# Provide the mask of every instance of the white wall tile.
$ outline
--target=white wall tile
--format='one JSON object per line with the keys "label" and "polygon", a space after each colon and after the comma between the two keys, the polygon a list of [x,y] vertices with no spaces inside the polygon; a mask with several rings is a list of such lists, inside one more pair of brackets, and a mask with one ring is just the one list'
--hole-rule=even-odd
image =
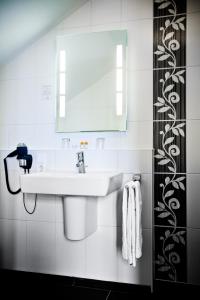
{"label": "white wall tile", "polygon": [[127,22],[118,22],[114,23],[108,23],[98,24],[94,24],[90,27],[90,31],[93,32],[111,31],[114,30],[126,30],[127,28]]}
{"label": "white wall tile", "polygon": [[[119,149],[120,147],[120,141],[121,133],[119,132],[113,132],[109,133],[101,134],[101,136],[99,136],[100,137],[106,138],[105,139],[104,144],[104,148],[107,149]],[[98,135],[97,137],[98,138]]]}
{"label": "white wall tile", "polygon": [[92,25],[97,24],[102,24],[116,22],[120,22],[121,20],[121,0],[100,0],[102,1],[96,0],[92,0]]}
{"label": "white wall tile", "polygon": [[200,120],[188,120],[186,125],[187,127],[187,147],[186,151],[187,155],[186,159],[187,165],[187,172],[190,173],[200,173],[200,150],[199,152],[200,144],[199,136],[200,128]]}
{"label": "white wall tile", "polygon": [[[1,125],[6,123],[7,109],[8,111],[7,107],[7,103],[8,99],[7,95],[8,87],[8,82],[5,80],[1,81],[0,82],[0,100],[1,98],[0,104],[1,118],[0,123]],[[5,114],[1,113],[4,112]]]}
{"label": "white wall tile", "polygon": [[187,33],[186,37],[187,37],[186,43],[187,47],[187,55],[186,59],[187,63],[188,66],[195,65],[200,65],[200,58],[199,54],[200,46],[200,25],[199,27],[200,21],[200,11],[199,13],[189,14],[187,16]]}
{"label": "white wall tile", "polygon": [[55,273],[56,267],[56,258],[55,254],[56,248],[55,244],[56,240],[55,229],[55,224],[46,222],[36,222],[29,221],[27,224],[27,261],[28,259],[27,267],[29,272]]}
{"label": "white wall tile", "polygon": [[[95,149],[96,145],[96,137],[97,133],[95,132],[90,132],[84,133],[79,132],[75,133],[61,133],[60,146],[62,143],[62,138],[69,138],[70,140],[69,149],[66,150],[69,150],[75,153],[80,150],[80,142],[83,141],[87,141],[88,143],[88,149]],[[60,147],[61,149],[63,148],[61,147]]]}
{"label": "white wall tile", "polygon": [[[86,169],[88,172],[93,171],[117,170],[117,151],[111,150],[98,150],[100,151],[94,150],[84,150],[85,164],[87,165],[87,169]],[[57,170],[78,172],[77,171],[76,165],[77,161],[77,155],[76,153],[82,149],[78,148],[76,149],[78,150],[58,150],[55,152],[56,158],[56,168]]]}
{"label": "white wall tile", "polygon": [[15,149],[18,143],[25,143],[29,148],[33,148],[35,144],[36,138],[36,126],[34,125],[30,125],[26,124],[28,125],[9,125],[8,128],[8,148]]}
{"label": "white wall tile", "polygon": [[55,128],[55,124],[37,124],[34,126],[35,130],[35,137],[33,146],[37,149],[56,149],[59,141],[58,139],[58,135],[56,135]]}
{"label": "white wall tile", "polygon": [[55,202],[56,200],[56,222],[61,223],[63,223],[64,217],[63,205],[63,201],[62,197],[57,196]]}
{"label": "white wall tile", "polygon": [[122,282],[146,285],[150,285],[151,283],[152,271],[152,253],[151,230],[143,230],[142,235],[143,233],[143,242],[142,257],[138,260],[135,269],[134,267],[129,265],[127,261],[126,261],[122,258],[121,247],[121,228],[118,228],[118,276],[117,281]]}
{"label": "white wall tile", "polygon": [[[13,195],[8,192],[5,181],[5,177],[4,170],[1,170],[0,175],[0,218],[15,219],[24,220],[25,218],[25,213],[23,205],[22,196],[22,194]],[[11,189],[14,191],[18,190],[20,187],[19,178],[19,174],[13,170],[9,170],[9,181]]]}
{"label": "white wall tile", "polygon": [[[7,162],[8,172],[11,171],[15,171],[19,174],[23,173],[23,171],[20,167],[19,169],[19,161],[15,158],[17,157],[11,157],[6,159]],[[17,145],[15,147],[11,148],[10,149],[10,150],[1,151],[1,155],[2,161],[0,162],[1,170],[2,168],[4,172],[4,164],[3,159],[10,153],[15,150]],[[11,180],[14,179],[13,185],[17,183],[18,186],[18,181],[16,183],[15,181],[16,181],[13,176],[11,179]],[[18,179],[17,177],[17,181]]]}
{"label": "white wall tile", "polygon": [[59,26],[60,27],[68,28],[75,27],[82,27],[89,26],[91,23],[91,1],[89,1],[86,3],[77,10],[62,22],[61,23]]}
{"label": "white wall tile", "polygon": [[141,181],[141,188],[143,205],[142,208],[142,226],[145,230],[146,229],[152,228],[152,175],[150,174],[142,174]]}
{"label": "white wall tile", "polygon": [[90,132],[86,133],[83,133],[67,134],[71,141],[71,148],[75,148],[75,146],[79,146],[81,140],[86,140],[88,143],[88,149],[91,150],[102,150],[97,148],[97,139],[99,138],[103,138],[104,140],[104,145],[103,149],[111,150],[118,149],[120,146],[120,142],[121,132]]}
{"label": "white wall tile", "polygon": [[39,109],[38,102],[36,98],[35,100],[34,93],[34,89],[33,80],[32,78],[28,79],[24,78],[23,79],[14,81],[16,85],[15,93],[15,97],[13,98],[12,99],[12,104],[10,105],[14,105],[16,117],[15,118],[15,122],[10,122],[11,124],[15,123],[16,124],[34,124],[37,117],[37,113]]}
{"label": "white wall tile", "polygon": [[[35,72],[36,65],[35,54],[35,50],[33,46],[30,46],[23,51],[14,59],[15,61],[16,70],[15,71],[15,79],[26,78],[34,76]],[[9,71],[8,72],[10,77],[12,78],[12,73],[13,69],[11,64],[11,67]]]}
{"label": "white wall tile", "polygon": [[187,119],[200,119],[200,103],[199,99],[200,89],[200,67],[196,66],[197,67],[188,67],[187,70],[186,92],[186,99],[187,99],[186,103]]}
{"label": "white wall tile", "polygon": [[16,123],[17,119],[17,115],[16,110],[17,112],[18,88],[18,81],[12,80],[8,80],[10,81],[4,81],[0,82],[0,100],[1,98],[0,104],[0,108],[2,113],[1,115],[1,119],[0,123],[3,124],[5,124]]}
{"label": "white wall tile", "polygon": [[100,279],[113,281],[117,281],[117,244],[116,227],[99,227],[97,231],[86,239],[86,277],[96,279]]}
{"label": "white wall tile", "polygon": [[38,173],[38,171],[42,171],[41,169],[43,169],[43,171],[53,171],[55,170],[55,151],[53,150],[43,150],[39,151],[30,151],[30,155],[31,153],[33,156],[33,167]]}
{"label": "white wall tile", "polygon": [[[127,102],[128,108],[128,121],[134,121],[153,120],[153,108],[152,110],[153,104],[153,72],[150,70],[144,70],[140,71],[129,71],[128,74],[128,89],[127,93],[128,103]],[[145,87],[144,89],[144,85],[145,83]]]}
{"label": "white wall tile", "polygon": [[[76,152],[71,150],[59,150],[55,151],[55,166],[56,170],[63,171],[76,171],[76,165],[77,161]],[[78,150],[77,151],[78,153]]]}
{"label": "white wall tile", "polygon": [[152,149],[153,147],[152,142],[153,144],[153,126],[152,121],[139,121],[135,122],[128,122],[127,127],[127,132],[125,132],[121,133],[121,149],[125,149],[129,150],[134,149]]}
{"label": "white wall tile", "polygon": [[34,76],[53,76],[55,72],[55,67],[56,47],[56,29],[54,28],[34,44],[33,45],[34,60],[35,64],[34,69]]}
{"label": "white wall tile", "polygon": [[128,21],[133,20],[139,19],[152,18],[153,16],[153,10],[152,1],[146,0],[139,1],[137,0],[122,0],[122,20]]}
{"label": "white wall tile", "polygon": [[6,149],[8,146],[8,130],[7,126],[4,126],[0,125],[0,149]]}
{"label": "white wall tile", "polygon": [[118,153],[118,168],[121,172],[128,173],[151,173],[152,171],[152,150],[119,150]]}
{"label": "white wall tile", "polygon": [[77,27],[69,27],[67,28],[58,26],[57,33],[57,35],[75,34],[90,33],[91,31],[91,26]]}
{"label": "white wall tile", "polygon": [[200,174],[187,174],[187,226],[193,228],[200,228],[200,222],[199,218],[200,212],[199,191],[200,181]]}
{"label": "white wall tile", "polygon": [[56,273],[61,275],[79,277],[84,277],[85,275],[85,265],[86,261],[85,250],[85,239],[80,241],[71,241],[67,239],[64,235],[64,229],[63,224],[56,223]]}
{"label": "white wall tile", "polygon": [[[34,213],[35,214],[30,214],[26,213],[25,218],[27,220],[36,221],[34,222],[40,221],[55,222],[56,218],[56,207],[55,196],[53,195],[44,195],[40,194],[38,195],[37,196],[37,200],[36,209]],[[35,194],[25,194],[25,203],[26,207],[30,213],[33,209],[35,204]]]}
{"label": "white wall tile", "polygon": [[26,270],[27,266],[26,247],[26,226],[25,222],[21,221],[11,220],[2,220],[1,218],[0,223],[0,254],[1,252],[0,259],[0,266],[1,268],[18,270]]}
{"label": "white wall tile", "polygon": [[187,3],[187,13],[190,13],[200,11],[200,1],[196,0],[188,0]]}
{"label": "white wall tile", "polygon": [[4,65],[2,65],[0,72],[0,80],[6,80],[17,79],[18,77],[19,61],[18,57],[16,57],[9,61]]}
{"label": "white wall tile", "polygon": [[119,216],[117,214],[117,207],[119,199],[119,194],[121,194],[117,191],[116,191],[104,197],[99,197],[98,200],[98,211],[97,215],[98,219],[98,226],[117,226],[117,220]]}
{"label": "white wall tile", "polygon": [[153,50],[153,21],[151,20],[145,19],[147,20],[140,20],[128,23],[127,27],[128,31],[128,61],[127,65],[129,70],[148,69],[152,69],[153,67],[153,54],[152,56]]}
{"label": "white wall tile", "polygon": [[2,65],[0,69],[0,82],[2,80],[6,80],[7,78],[7,72],[8,64],[4,64],[6,65]]}
{"label": "white wall tile", "polygon": [[[55,88],[55,77],[44,76],[43,77],[39,77],[32,79],[33,91],[33,105],[35,106],[32,112],[34,118],[34,122],[32,123],[37,123],[41,124],[46,123],[54,123],[55,121],[55,101],[56,97]],[[48,99],[44,97],[45,89],[45,88],[48,89],[49,93],[49,97]]]}
{"label": "white wall tile", "polygon": [[4,164],[3,159],[7,156],[9,152],[5,150],[0,150],[0,171],[4,170]]}
{"label": "white wall tile", "polygon": [[187,275],[187,279],[188,283],[196,285],[199,285],[200,283],[200,271],[199,267],[200,263],[200,258],[199,254],[200,248],[200,230],[192,229],[187,229]]}
{"label": "white wall tile", "polygon": [[117,168],[117,151],[113,150],[107,150],[103,151],[99,150],[95,151],[92,151],[88,150],[90,151],[85,151],[85,161],[88,166],[87,170],[90,171],[109,171],[116,170]]}

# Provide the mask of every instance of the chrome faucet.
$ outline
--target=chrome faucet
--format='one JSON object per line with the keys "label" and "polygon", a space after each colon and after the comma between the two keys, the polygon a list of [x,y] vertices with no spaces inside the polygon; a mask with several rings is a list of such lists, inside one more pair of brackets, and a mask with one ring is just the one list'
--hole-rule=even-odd
{"label": "chrome faucet", "polygon": [[80,152],[78,152],[77,155],[78,161],[76,165],[77,169],[78,167],[78,172],[81,173],[86,173],[85,166],[86,168],[84,160],[84,152],[82,151]]}

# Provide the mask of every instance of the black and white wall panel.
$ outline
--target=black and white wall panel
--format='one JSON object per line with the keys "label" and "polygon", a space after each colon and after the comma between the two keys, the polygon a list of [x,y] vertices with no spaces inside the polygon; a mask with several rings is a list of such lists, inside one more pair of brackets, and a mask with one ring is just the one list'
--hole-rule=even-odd
{"label": "black and white wall panel", "polygon": [[186,1],[182,0],[154,0],[154,22],[153,53],[154,57],[153,62],[153,70],[154,84],[153,88],[154,132],[153,142],[154,146],[154,247],[154,279],[165,280],[176,282],[187,282],[187,205],[186,192],[187,188],[186,163],[186,82],[187,78],[186,69]]}

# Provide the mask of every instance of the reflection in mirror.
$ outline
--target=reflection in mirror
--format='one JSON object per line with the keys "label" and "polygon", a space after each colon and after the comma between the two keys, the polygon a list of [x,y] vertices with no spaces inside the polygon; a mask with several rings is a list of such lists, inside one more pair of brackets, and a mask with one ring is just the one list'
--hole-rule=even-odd
{"label": "reflection in mirror", "polygon": [[112,31],[93,33],[88,33],[76,35],[59,36],[57,39],[57,131],[60,132],[101,131],[126,131],[126,62],[127,40],[127,32],[123,30]]}

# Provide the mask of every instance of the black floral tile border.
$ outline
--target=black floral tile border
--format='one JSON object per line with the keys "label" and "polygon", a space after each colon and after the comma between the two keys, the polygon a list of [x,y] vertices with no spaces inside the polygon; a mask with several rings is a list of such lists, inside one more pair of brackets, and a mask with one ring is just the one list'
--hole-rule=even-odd
{"label": "black floral tile border", "polygon": [[155,0],[154,3],[154,17],[160,17],[164,16],[177,14],[181,14],[186,12],[186,0]]}
{"label": "black floral tile border", "polygon": [[176,68],[174,69],[159,69],[153,71],[153,81],[157,83],[153,86],[154,94],[154,120],[167,120],[186,119],[186,107],[185,103],[186,91],[186,84],[185,86],[186,78],[186,68]]}
{"label": "black floral tile border", "polygon": [[186,0],[154,0],[154,30],[153,61],[154,71],[153,69],[154,84],[153,88],[154,132],[153,142],[154,148],[154,252],[155,258],[154,271],[155,279],[168,280],[174,282],[178,281],[183,282],[187,282],[187,255],[186,251],[187,247],[186,222],[187,210],[186,191],[187,187],[186,172],[186,68]]}
{"label": "black floral tile border", "polygon": [[171,67],[173,68],[183,66],[185,65],[186,55],[185,47],[186,25],[186,18],[185,14],[180,16],[166,17],[154,19],[154,68],[167,68]]}
{"label": "black floral tile border", "polygon": [[186,174],[154,174],[154,182],[155,186],[154,191],[154,225],[165,226],[182,227],[186,227]]}
{"label": "black floral tile border", "polygon": [[156,279],[168,280],[175,282],[187,282],[187,263],[186,246],[186,242],[187,236],[185,228],[171,227],[155,227],[155,260],[154,264],[155,268],[155,275]]}
{"label": "black floral tile border", "polygon": [[173,173],[186,173],[186,144],[185,139],[186,131],[186,121],[158,121],[154,123],[154,149],[155,153],[154,158],[154,172],[159,172],[164,173],[162,172]]}

